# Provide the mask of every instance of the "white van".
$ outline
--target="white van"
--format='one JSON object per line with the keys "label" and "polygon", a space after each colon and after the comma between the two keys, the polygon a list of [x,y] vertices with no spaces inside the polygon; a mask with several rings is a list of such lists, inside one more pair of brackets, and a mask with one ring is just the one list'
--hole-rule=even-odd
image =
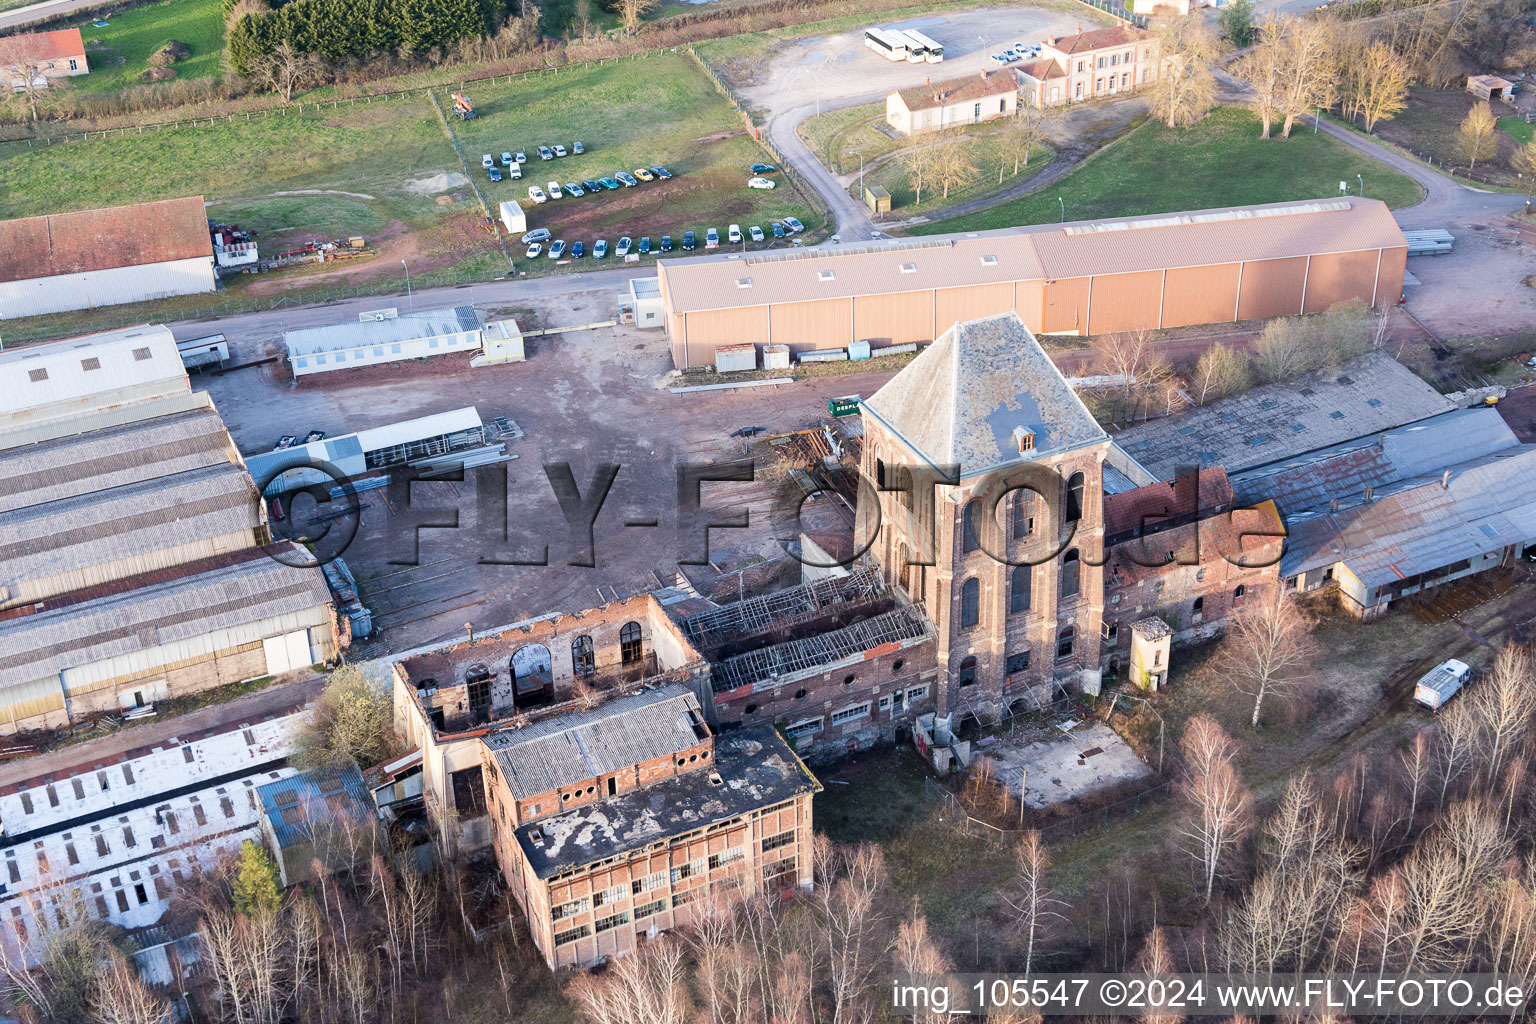
{"label": "white van", "polygon": [[728,233],[728,241],[733,244],[739,244],[742,240],[742,236],[739,224],[729,224]]}
{"label": "white van", "polygon": [[1458,660],[1452,659],[1442,663],[1421,678],[1416,685],[1414,696],[1415,702],[1436,712],[1464,686],[1470,675],[1470,666]]}

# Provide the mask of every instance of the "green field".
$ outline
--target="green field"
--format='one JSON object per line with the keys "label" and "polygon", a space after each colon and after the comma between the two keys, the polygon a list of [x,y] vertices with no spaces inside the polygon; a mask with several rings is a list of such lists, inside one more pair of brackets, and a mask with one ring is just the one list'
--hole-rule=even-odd
{"label": "green field", "polygon": [[1500,117],[1497,122],[1499,129],[1522,145],[1529,143],[1536,134],[1536,126],[1517,117]]}
{"label": "green field", "polygon": [[98,93],[114,91],[142,83],[141,74],[149,67],[147,59],[170,40],[189,45],[192,56],[171,66],[179,79],[219,75],[224,29],[220,0],[164,0],[110,16],[105,29],[93,26],[94,16],[77,21],[86,42],[91,74],[69,80],[72,91]]}
{"label": "green field", "polygon": [[1170,129],[1150,121],[1098,153],[1046,189],[971,215],[924,224],[911,230],[921,234],[977,230],[1058,221],[1063,213],[1057,197],[1064,201],[1066,220],[1079,220],[1338,196],[1340,180],[1358,192],[1357,174],[1364,176],[1365,195],[1383,200],[1395,208],[1417,202],[1423,195],[1418,183],[1330,137],[1297,128],[1290,139],[1259,140],[1257,120],[1243,108],[1221,108],[1192,129]]}

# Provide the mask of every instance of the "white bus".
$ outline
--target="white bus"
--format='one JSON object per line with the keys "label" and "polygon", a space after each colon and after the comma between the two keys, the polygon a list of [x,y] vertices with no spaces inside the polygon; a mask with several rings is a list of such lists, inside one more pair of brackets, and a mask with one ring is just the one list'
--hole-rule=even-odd
{"label": "white bus", "polygon": [[921,47],[924,60],[928,63],[938,63],[943,61],[943,49],[942,45],[923,34],[914,30],[903,30],[904,34],[914,43]]}
{"label": "white bus", "polygon": [[906,61],[910,63],[923,63],[925,59],[925,49],[922,43],[909,31],[896,29],[885,29],[887,35],[901,38],[905,41],[907,50]]}
{"label": "white bus", "polygon": [[908,42],[905,36],[899,33],[891,32],[878,28],[871,28],[866,31],[865,38],[866,46],[891,61],[903,61],[908,59]]}

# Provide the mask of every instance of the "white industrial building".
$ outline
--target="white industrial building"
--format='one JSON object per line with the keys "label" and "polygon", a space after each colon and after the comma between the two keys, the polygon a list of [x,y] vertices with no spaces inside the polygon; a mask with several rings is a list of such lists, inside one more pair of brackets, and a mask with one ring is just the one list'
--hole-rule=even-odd
{"label": "white industrial building", "polygon": [[308,710],[296,700],[281,709],[200,729],[190,727],[177,737],[146,739],[140,747],[127,747],[131,733],[12,762],[0,767],[0,859],[0,948],[13,961],[32,962],[37,937],[54,926],[60,913],[83,913],[129,930],[136,941],[135,962],[147,983],[175,987],[201,958],[196,933],[167,933],[157,927],[181,885],[208,872],[247,840],[261,842],[260,807],[253,797],[257,787],[295,774],[286,764]]}
{"label": "white industrial building", "polygon": [[165,329],[140,327],[0,353],[0,652],[0,734],[62,726],[89,716],[140,707],[171,696],[301,669],[335,658],[339,641],[331,595],[320,570],[283,564],[270,557],[271,536],[262,499],[209,396],[191,392],[174,339]]}
{"label": "white industrial building", "polygon": [[[354,368],[470,351],[480,357],[476,364],[522,359],[522,337],[512,322],[484,323],[472,305],[454,307],[401,313],[396,307],[361,313],[357,322],[288,331],[284,334],[289,363],[295,378],[338,369]],[[487,347],[487,335],[501,343],[494,351]],[[509,350],[508,342],[515,336],[515,353]]]}
{"label": "white industrial building", "polygon": [[217,290],[213,249],[202,196],[103,209],[0,221],[0,319],[25,317]]}

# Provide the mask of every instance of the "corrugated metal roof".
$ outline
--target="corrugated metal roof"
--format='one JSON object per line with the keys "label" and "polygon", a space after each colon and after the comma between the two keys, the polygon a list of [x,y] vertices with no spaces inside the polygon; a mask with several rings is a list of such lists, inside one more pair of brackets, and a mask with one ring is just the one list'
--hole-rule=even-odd
{"label": "corrugated metal roof", "polygon": [[0,222],[0,282],[5,282],[159,263],[214,255],[202,196],[93,210],[55,214]]}
{"label": "corrugated metal roof", "polygon": [[199,409],[89,432],[21,448],[0,451],[0,513],[193,470],[229,463],[229,438],[222,420],[213,410]]}
{"label": "corrugated metal roof", "polygon": [[1367,501],[1359,494],[1335,512],[1320,510],[1288,518],[1289,540],[1280,571],[1284,577],[1342,562],[1366,587],[1377,587],[1536,538],[1536,445],[1522,445],[1454,465],[1444,486],[1439,474],[1393,484]]}
{"label": "corrugated metal roof", "polygon": [[1229,475],[1451,411],[1455,405],[1407,368],[1382,352],[1372,352],[1337,368],[1312,372],[1291,380],[1254,389],[1244,394],[1137,426],[1116,435],[1116,444],[1158,479],[1173,479],[1181,465],[1222,465]]}
{"label": "corrugated metal roof", "polygon": [[[164,327],[143,325],[0,352],[0,415],[15,415],[51,404],[119,390],[136,385],[164,382],[164,392],[186,391],[190,386],[172,333]],[[0,259],[4,242],[0,238]]]}
{"label": "corrugated metal roof", "polygon": [[348,764],[343,767],[304,771],[282,780],[258,786],[255,791],[263,814],[281,850],[311,842],[315,826],[333,823],[342,817],[359,826],[375,814],[370,793],[356,764]]}
{"label": "corrugated metal roof", "polygon": [[[1010,313],[955,324],[864,403],[864,408],[906,441],[934,466],[959,466],[963,477],[1105,440],[1107,436],[1017,315]],[[1033,451],[1021,456],[1019,432],[1033,434]]]}
{"label": "corrugated metal roof", "polygon": [[267,557],[210,571],[190,578],[146,587],[83,604],[0,621],[0,647],[8,656],[0,662],[0,687],[32,682],[86,664],[286,613],[330,605],[330,594],[319,571],[289,567]]}
{"label": "corrugated metal roof", "polygon": [[480,330],[483,323],[471,304],[455,307],[401,313],[397,316],[288,331],[283,333],[290,357],[406,342]]}
{"label": "corrugated metal roof", "polygon": [[979,74],[895,90],[893,94],[899,96],[904,106],[910,111],[934,108],[980,99],[985,97],[1016,92],[1016,84],[1006,72],[994,73],[983,71]]}
{"label": "corrugated metal roof", "polygon": [[[521,728],[502,729],[484,740],[514,797],[522,799],[697,746],[708,734],[696,696],[684,686],[670,685],[642,693],[614,698],[591,710],[570,712],[541,719]],[[702,738],[697,729],[706,729]]]}
{"label": "corrugated metal roof", "polygon": [[1356,198],[1315,203],[1287,203],[1197,211],[1156,217],[1135,217],[1017,227],[1011,234],[937,237],[921,242],[797,251],[742,259],[721,257],[658,262],[658,272],[665,280],[668,311],[677,312],[737,308],[783,302],[891,294],[921,290],[1110,274],[1407,246],[1384,202]]}

